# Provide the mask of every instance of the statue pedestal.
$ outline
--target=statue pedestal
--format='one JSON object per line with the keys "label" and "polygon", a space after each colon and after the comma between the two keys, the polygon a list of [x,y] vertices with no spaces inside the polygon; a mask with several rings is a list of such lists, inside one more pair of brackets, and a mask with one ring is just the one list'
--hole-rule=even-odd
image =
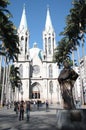
{"label": "statue pedestal", "polygon": [[84,111],[83,113],[83,109],[70,110],[58,109],[56,113],[57,117],[57,128],[60,130],[85,130],[86,129],[85,118],[86,120],[86,110],[84,110],[85,112]]}

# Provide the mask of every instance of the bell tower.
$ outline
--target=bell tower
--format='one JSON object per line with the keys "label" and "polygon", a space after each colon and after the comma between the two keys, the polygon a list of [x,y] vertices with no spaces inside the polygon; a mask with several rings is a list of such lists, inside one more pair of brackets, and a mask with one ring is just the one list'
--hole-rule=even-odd
{"label": "bell tower", "polygon": [[22,86],[20,86],[20,89],[19,96],[17,96],[18,95],[18,91],[16,87],[16,99],[17,100],[21,100],[22,97],[23,100],[27,100],[29,99],[29,95],[30,91],[29,93],[30,87],[29,88],[30,84],[29,86],[30,82],[30,78],[29,80],[30,74],[30,67],[29,52],[29,38],[30,34],[28,29],[26,15],[25,6],[24,4],[22,15],[20,22],[20,23],[18,30],[19,42],[20,47],[19,45],[20,54],[18,56],[18,60],[15,64],[15,66],[19,67],[20,77],[22,82]]}
{"label": "bell tower", "polygon": [[18,59],[19,61],[23,60],[27,60],[27,59],[29,55],[28,49],[29,47],[29,36],[30,36],[27,24],[26,14],[25,10],[25,6],[24,4],[23,11],[20,23],[18,30],[19,39],[20,49],[19,47],[20,51],[20,55],[18,55]]}
{"label": "bell tower", "polygon": [[47,13],[46,17],[45,28],[43,32],[43,49],[45,56],[47,59],[48,60],[50,61],[50,59],[51,61],[54,53],[54,48],[56,47],[55,34],[54,28],[53,28],[51,20],[49,8],[47,8]]}

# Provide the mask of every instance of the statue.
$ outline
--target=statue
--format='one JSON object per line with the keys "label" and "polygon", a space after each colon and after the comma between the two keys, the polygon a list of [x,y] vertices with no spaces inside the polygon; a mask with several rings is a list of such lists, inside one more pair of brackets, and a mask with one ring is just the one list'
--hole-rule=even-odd
{"label": "statue", "polygon": [[77,78],[78,78],[78,74],[70,67],[68,62],[66,61],[65,60],[63,64],[64,66],[64,67],[62,71],[61,71],[59,76],[58,79],[60,85],[62,97],[63,99],[63,105],[64,109],[75,109],[75,104],[74,103],[72,90],[74,86],[74,84]]}

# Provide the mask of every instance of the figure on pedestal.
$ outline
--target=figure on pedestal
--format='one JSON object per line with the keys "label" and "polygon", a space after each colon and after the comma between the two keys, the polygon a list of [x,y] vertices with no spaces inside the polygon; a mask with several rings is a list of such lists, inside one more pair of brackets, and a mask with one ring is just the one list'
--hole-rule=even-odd
{"label": "figure on pedestal", "polygon": [[62,71],[61,71],[59,76],[58,79],[60,85],[62,97],[63,99],[63,105],[64,109],[75,109],[75,104],[74,103],[72,90],[74,86],[74,84],[77,78],[78,78],[78,74],[72,69],[67,61],[64,61],[63,66],[64,64],[64,67]]}

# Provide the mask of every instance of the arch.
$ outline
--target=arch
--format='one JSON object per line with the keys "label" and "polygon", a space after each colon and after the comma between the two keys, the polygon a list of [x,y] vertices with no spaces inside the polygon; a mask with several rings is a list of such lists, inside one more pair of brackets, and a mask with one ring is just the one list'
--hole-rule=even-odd
{"label": "arch", "polygon": [[47,55],[47,38],[45,38],[45,52]]}
{"label": "arch", "polygon": [[52,66],[50,63],[49,68],[49,77],[52,78],[53,77],[53,73]]}
{"label": "arch", "polygon": [[24,40],[24,36],[21,36],[21,40]]}
{"label": "arch", "polygon": [[49,91],[52,95],[53,91],[53,82],[51,80],[49,83]]}
{"label": "arch", "polygon": [[51,54],[51,37],[49,37],[48,40],[48,53]]}
{"label": "arch", "polygon": [[32,99],[40,99],[40,84],[36,82],[32,84]]}

